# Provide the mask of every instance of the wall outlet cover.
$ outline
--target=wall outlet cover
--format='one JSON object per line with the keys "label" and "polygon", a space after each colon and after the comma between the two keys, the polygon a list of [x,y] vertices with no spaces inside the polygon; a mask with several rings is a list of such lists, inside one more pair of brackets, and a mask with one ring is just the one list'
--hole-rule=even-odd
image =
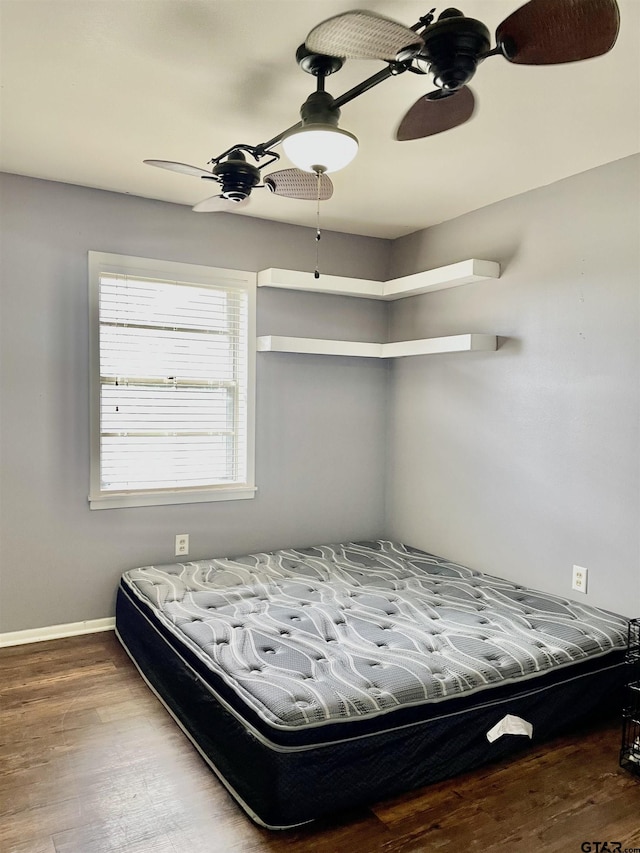
{"label": "wall outlet cover", "polygon": [[572,572],[572,590],[586,594],[587,590],[588,569],[574,564]]}
{"label": "wall outlet cover", "polygon": [[184,556],[188,555],[189,551],[189,534],[177,534],[175,537],[175,556]]}

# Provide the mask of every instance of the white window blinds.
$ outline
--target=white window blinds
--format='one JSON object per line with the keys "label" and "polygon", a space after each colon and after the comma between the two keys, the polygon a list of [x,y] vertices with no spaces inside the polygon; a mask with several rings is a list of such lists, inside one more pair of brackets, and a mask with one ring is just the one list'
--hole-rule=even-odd
{"label": "white window blinds", "polygon": [[253,317],[254,293],[244,274],[206,268],[181,265],[121,258],[114,265],[112,256],[93,257],[94,311],[98,340],[95,379],[99,388],[99,406],[95,428],[99,461],[91,491],[91,504],[115,506],[252,496],[253,413],[252,400]]}

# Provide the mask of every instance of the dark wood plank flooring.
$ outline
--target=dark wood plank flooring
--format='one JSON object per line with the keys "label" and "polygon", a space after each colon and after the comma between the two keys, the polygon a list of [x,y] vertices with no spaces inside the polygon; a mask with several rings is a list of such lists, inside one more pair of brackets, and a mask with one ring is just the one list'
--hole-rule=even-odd
{"label": "dark wood plank flooring", "polygon": [[583,842],[619,842],[622,850],[640,848],[640,781],[618,767],[619,727],[616,721],[573,732],[511,760],[353,812],[286,833],[271,832],[257,827],[241,811],[142,680],[111,632],[0,650],[0,853],[246,853],[420,853],[451,853],[455,851],[581,853]]}

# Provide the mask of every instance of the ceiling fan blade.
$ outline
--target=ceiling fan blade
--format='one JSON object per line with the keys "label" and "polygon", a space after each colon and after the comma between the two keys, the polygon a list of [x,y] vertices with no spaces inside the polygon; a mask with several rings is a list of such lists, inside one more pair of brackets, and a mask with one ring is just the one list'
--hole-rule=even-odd
{"label": "ceiling fan blade", "polygon": [[424,42],[420,35],[405,26],[383,16],[367,11],[355,10],[329,18],[312,29],[306,40],[306,48],[314,53],[354,59],[378,59],[392,62],[401,51],[409,51],[408,56],[419,51]]}
{"label": "ceiling fan blade", "polygon": [[511,63],[532,65],[557,64],[582,60],[601,55],[607,52],[613,47],[619,31],[620,17],[619,9],[615,0],[530,0],[499,25],[496,32],[496,42]]}
{"label": "ceiling fan blade", "polygon": [[437,95],[441,90],[421,98],[410,108],[403,118],[396,132],[396,140],[405,141],[427,137],[458,126],[470,119],[473,114],[475,106],[475,99],[472,91],[466,85],[453,93]]}
{"label": "ceiling fan blade", "polygon": [[147,159],[143,161],[146,164],[173,171],[202,178],[214,179],[215,176],[210,172],[194,166],[177,162],[160,160]]}
{"label": "ceiling fan blade", "polygon": [[320,200],[328,200],[333,195],[333,183],[326,174],[317,175],[295,168],[290,168],[271,173],[264,178],[264,184],[269,190],[277,195],[295,199],[315,201]]}
{"label": "ceiling fan blade", "polygon": [[200,202],[191,208],[196,212],[234,212],[246,206],[249,202],[249,198],[238,200],[229,199],[222,195],[216,195]]}

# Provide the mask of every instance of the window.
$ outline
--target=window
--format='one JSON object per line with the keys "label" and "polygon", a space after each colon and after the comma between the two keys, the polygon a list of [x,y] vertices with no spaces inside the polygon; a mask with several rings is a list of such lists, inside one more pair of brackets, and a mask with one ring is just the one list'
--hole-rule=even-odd
{"label": "window", "polygon": [[91,359],[91,479],[89,500],[91,509],[253,498],[255,318],[255,274],[94,252],[89,252]]}

